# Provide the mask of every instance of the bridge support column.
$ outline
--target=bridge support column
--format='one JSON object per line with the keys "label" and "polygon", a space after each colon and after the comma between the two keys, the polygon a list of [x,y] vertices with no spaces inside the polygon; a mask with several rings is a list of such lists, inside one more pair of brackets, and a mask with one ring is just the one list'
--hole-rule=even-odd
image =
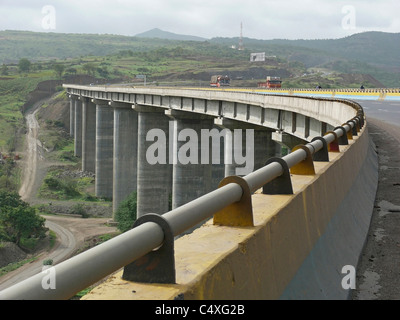
{"label": "bridge support column", "polygon": [[82,102],[82,171],[90,172],[95,174],[96,138],[96,105],[88,99],[84,99]]}
{"label": "bridge support column", "polygon": [[[215,155],[215,156],[219,156],[219,165],[218,163],[218,159],[213,159],[215,158],[213,154],[212,155],[212,150],[210,150],[211,155],[212,167],[211,190],[209,191],[212,191],[218,188],[219,184],[223,179],[225,176],[225,164],[224,162],[226,137],[222,138],[224,139],[220,139],[220,146],[219,155]],[[215,125],[214,124],[214,129],[221,131],[221,128]]]}
{"label": "bridge support column", "polygon": [[[235,144],[233,128],[230,125],[230,128],[224,127],[224,129],[226,129],[230,130],[230,134],[226,134],[225,137],[226,140],[225,143],[224,157],[225,169],[224,171],[225,177],[229,176],[233,176],[237,175],[236,170],[236,168],[243,166],[235,162],[234,151],[234,147],[238,148],[238,142],[237,140]],[[247,153],[246,146],[246,133],[245,135],[242,131],[242,137],[241,142],[242,154],[245,149]],[[248,150],[251,151],[253,150]]]}
{"label": "bridge support column", "polygon": [[294,136],[286,133],[284,132],[273,132],[272,135],[272,139],[277,143],[281,145],[290,149],[290,150],[294,148],[295,146],[308,143],[307,142],[307,141]]}
{"label": "bridge support column", "polygon": [[96,106],[96,161],[95,176],[96,174],[95,183],[95,192],[96,196],[111,199],[113,194],[113,120],[113,109],[108,105],[108,101],[100,100],[95,100]]}
{"label": "bridge support column", "polygon": [[75,113],[74,118],[75,116],[74,127],[74,154],[77,158],[82,156],[82,102],[79,97],[79,100],[75,100]]}
{"label": "bridge support column", "polygon": [[[172,191],[172,207],[173,209],[181,206],[211,191],[211,181],[212,169],[211,158],[208,164],[201,164],[201,129],[211,130],[213,126],[213,120],[206,116],[199,117],[194,114],[190,114],[172,110],[166,112],[173,120],[173,138],[174,146],[173,150],[179,152],[175,156],[175,160],[173,164]],[[193,142],[189,136],[189,140],[185,133],[180,138],[179,136],[183,129],[189,129],[197,135],[197,145],[193,145],[197,150],[198,156],[194,165],[190,160],[187,164],[182,161],[187,159],[193,151],[186,143]],[[182,150],[183,145],[185,150],[189,147],[188,152]]]}
{"label": "bridge support column", "polygon": [[280,156],[280,145],[272,140],[272,131],[268,130],[255,130],[254,133],[254,171],[259,169],[264,166],[267,160],[272,157]]}
{"label": "bridge support column", "polygon": [[[172,167],[168,162],[168,152],[169,140],[168,136],[169,130],[169,119],[164,113],[163,109],[140,105],[136,105],[132,108],[138,113],[138,133],[137,176],[137,218],[149,213],[162,214],[168,212],[170,208],[169,204],[171,195],[172,185]],[[161,141],[149,136],[148,142],[147,135],[152,129],[154,133],[158,132],[165,137],[165,141]],[[150,149],[157,143],[159,147],[157,151]],[[157,154],[159,162],[149,158]],[[161,155],[164,150],[164,160]]]}
{"label": "bridge support column", "polygon": [[79,158],[82,157],[82,102],[80,97],[79,100],[75,100],[75,113],[74,138],[75,136],[74,143],[74,155]]}
{"label": "bridge support column", "polygon": [[77,98],[77,96],[70,95],[70,119],[69,132],[71,137],[75,136],[74,135],[75,125],[75,102]]}
{"label": "bridge support column", "polygon": [[[253,164],[253,171],[254,171],[264,166],[266,161],[270,158],[280,155],[280,147],[276,142],[272,140],[272,131],[266,128],[259,126],[253,126],[246,124],[242,124],[238,121],[226,119],[216,119],[215,124],[220,127],[231,131],[231,134],[226,134],[225,149],[225,176],[231,176],[238,175],[236,168],[244,168],[248,163],[240,164],[235,161],[235,149],[240,147],[239,141],[235,140],[234,130],[242,130],[241,135],[241,151],[236,149],[236,154],[241,152],[242,156],[247,158],[248,161],[251,155],[254,161]],[[254,133],[252,137],[253,141],[248,141],[246,131],[248,129],[253,129]],[[231,159],[230,163],[228,163],[228,159]]]}
{"label": "bridge support column", "polygon": [[113,172],[113,214],[117,211],[119,205],[123,201],[133,192],[137,190],[137,158],[138,136],[138,116],[137,112],[133,111],[130,104],[111,102],[109,103],[114,109],[114,149]]}

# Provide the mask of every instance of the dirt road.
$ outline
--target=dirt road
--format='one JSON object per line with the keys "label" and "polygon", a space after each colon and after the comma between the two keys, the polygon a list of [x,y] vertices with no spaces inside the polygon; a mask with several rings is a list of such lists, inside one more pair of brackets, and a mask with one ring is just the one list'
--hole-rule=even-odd
{"label": "dirt road", "polygon": [[52,230],[57,234],[57,242],[51,250],[44,249],[39,253],[37,255],[37,260],[31,263],[27,264],[12,272],[0,277],[0,291],[42,271],[43,261],[49,259],[53,260],[53,266],[71,257],[81,247],[85,240],[89,239],[94,236],[114,232],[117,230],[113,227],[106,226],[107,219],[91,218],[86,219],[57,216],[46,216],[46,226]]}
{"label": "dirt road", "polygon": [[[53,265],[57,264],[70,257],[81,247],[85,240],[98,235],[109,233],[116,232],[116,228],[105,225],[110,218],[93,218],[85,219],[73,217],[57,216],[43,216],[46,220],[46,227],[55,232],[57,236],[57,242],[51,250],[45,249],[37,253],[38,259],[34,262],[27,264],[12,272],[0,278],[0,291],[42,271],[43,261],[49,259],[53,260]],[[48,165],[47,165],[44,148],[38,138],[40,127],[36,118],[36,114],[38,110],[45,101],[41,101],[33,106],[26,116],[27,127],[26,146],[24,157],[23,173],[21,186],[19,193],[22,199],[29,203],[35,202],[35,196],[46,173]]]}
{"label": "dirt road", "polygon": [[19,192],[22,200],[27,201],[31,198],[33,194],[36,190],[33,188],[37,180],[36,177],[39,159],[43,160],[40,150],[41,144],[38,139],[39,125],[36,119],[36,114],[39,108],[44,102],[37,102],[32,108],[26,115],[26,120],[27,128],[28,132],[26,138],[26,149],[24,157],[25,161],[24,160],[23,174],[23,178]]}

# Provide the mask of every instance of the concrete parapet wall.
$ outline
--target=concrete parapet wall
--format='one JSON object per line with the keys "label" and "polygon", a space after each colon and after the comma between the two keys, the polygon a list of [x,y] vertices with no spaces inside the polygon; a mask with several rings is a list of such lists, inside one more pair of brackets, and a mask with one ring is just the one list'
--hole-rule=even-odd
{"label": "concrete parapet wall", "polygon": [[368,127],[364,126],[360,133],[351,140],[349,146],[340,146],[340,153],[329,153],[330,162],[314,162],[316,176],[291,175],[295,195],[265,195],[257,192],[252,196],[253,210],[255,226],[246,228],[228,227],[213,225],[211,220],[195,231],[176,240],[175,249],[176,284],[170,285],[146,284],[126,281],[121,278],[122,272],[116,273],[105,282],[94,289],[84,299],[227,299],[293,299],[326,298],[339,299],[348,297],[349,291],[342,288],[342,280],[345,274],[341,274],[341,268],[346,265],[356,266],[367,234],[377,186],[377,158],[368,135]]}
{"label": "concrete parapet wall", "polygon": [[389,100],[400,101],[400,89],[334,89],[322,89],[318,90],[306,89],[252,89],[252,91],[257,93],[264,94],[289,95],[308,97],[317,97],[334,98],[345,99],[368,100]]}

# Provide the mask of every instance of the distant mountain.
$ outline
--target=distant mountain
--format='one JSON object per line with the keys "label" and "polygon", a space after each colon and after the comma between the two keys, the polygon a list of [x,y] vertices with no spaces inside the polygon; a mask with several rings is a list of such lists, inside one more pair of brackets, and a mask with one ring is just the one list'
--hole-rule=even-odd
{"label": "distant mountain", "polygon": [[[336,39],[298,40],[285,40],[281,39],[267,40],[260,40],[244,38],[244,44],[245,48],[253,51],[257,50],[261,52],[265,50],[267,55],[273,55],[303,62],[307,67],[311,67],[331,62],[338,59],[344,59],[384,67],[400,69],[400,33],[370,32],[365,32],[352,35],[344,38]],[[238,42],[238,38],[213,38],[210,42],[221,44],[229,44]]]}
{"label": "distant mountain", "polygon": [[206,41],[207,39],[195,36],[187,35],[183,35],[165,31],[162,30],[157,28],[155,28],[148,31],[135,35],[136,37],[143,38],[154,38],[171,40],[186,41]]}
{"label": "distant mountain", "polygon": [[0,31],[0,65],[4,63],[16,63],[21,58],[26,58],[34,60],[63,59],[89,55],[104,56],[110,54],[115,54],[122,50],[129,50],[135,52],[141,52],[153,50],[162,47],[175,47],[179,45],[180,41],[175,40],[151,39],[109,34],[71,34],[47,32],[15,31],[9,29],[5,31]]}

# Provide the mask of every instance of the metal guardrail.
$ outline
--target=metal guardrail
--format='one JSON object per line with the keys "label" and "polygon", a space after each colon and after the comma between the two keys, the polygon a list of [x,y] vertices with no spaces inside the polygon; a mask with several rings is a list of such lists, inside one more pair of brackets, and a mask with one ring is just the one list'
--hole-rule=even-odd
{"label": "metal guardrail", "polygon": [[[156,252],[165,246],[166,230],[157,222],[147,221],[116,237],[102,244],[58,264],[50,268],[55,276],[55,289],[45,289],[43,283],[45,275],[40,273],[0,292],[0,300],[54,300],[69,299],[79,292],[118,270],[131,264],[136,260],[152,252]],[[214,216],[214,223],[224,224],[223,219],[216,222],[216,216],[227,207],[241,203],[246,196],[251,198],[252,193],[278,178],[285,175],[287,168],[293,168],[309,160],[310,156],[314,156],[321,152],[329,153],[327,146],[334,144],[338,145],[338,141],[355,135],[364,124],[364,114],[360,105],[351,101],[343,101],[357,110],[357,116],[350,120],[345,124],[303,146],[277,161],[272,162],[242,178],[236,177],[228,177],[225,184],[220,185],[220,188],[166,213],[161,216],[163,221],[169,226],[169,231],[174,236],[178,236],[187,230]],[[243,207],[239,207],[238,214],[242,214]],[[242,225],[240,220],[237,225]]]}

